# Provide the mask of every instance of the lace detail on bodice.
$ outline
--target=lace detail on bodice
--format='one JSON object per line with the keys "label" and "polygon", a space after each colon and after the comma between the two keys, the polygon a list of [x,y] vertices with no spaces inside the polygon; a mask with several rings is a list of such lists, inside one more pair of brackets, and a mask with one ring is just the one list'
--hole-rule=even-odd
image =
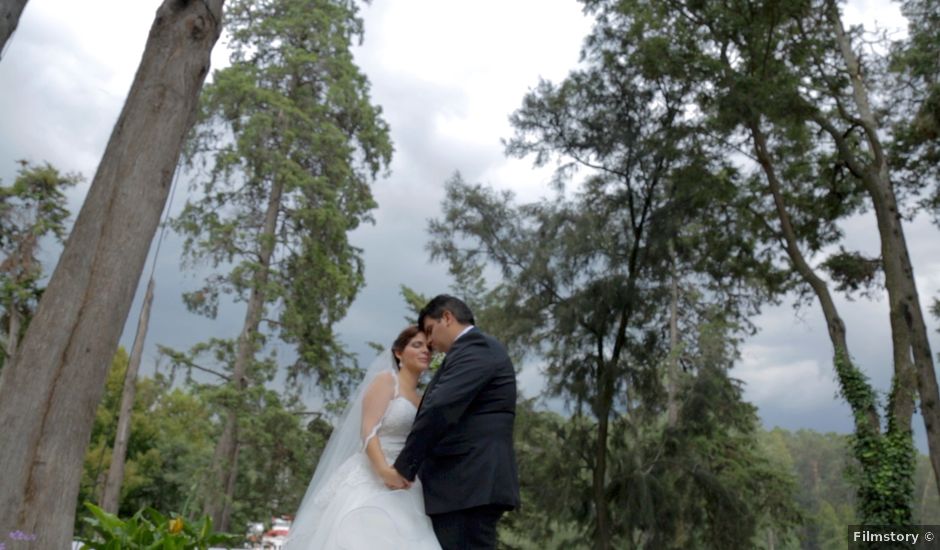
{"label": "lace detail on bodice", "polygon": [[391,401],[379,428],[377,432],[381,446],[390,463],[394,461],[401,450],[410,431],[417,412],[415,405],[405,397],[399,396]]}
{"label": "lace detail on bodice", "polygon": [[[393,463],[403,447],[418,410],[413,403],[403,396],[396,396],[390,403],[375,433],[378,438],[388,465]],[[324,506],[332,500],[340,490],[348,490],[352,487],[370,484],[381,490],[387,490],[379,477],[374,471],[365,451],[361,450],[344,462],[327,482],[323,490],[314,501],[316,506]]]}

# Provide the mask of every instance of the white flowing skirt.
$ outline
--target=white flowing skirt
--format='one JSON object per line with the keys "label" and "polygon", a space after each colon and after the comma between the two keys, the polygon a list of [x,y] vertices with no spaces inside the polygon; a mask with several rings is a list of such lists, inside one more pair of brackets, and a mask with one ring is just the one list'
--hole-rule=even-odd
{"label": "white flowing skirt", "polygon": [[440,550],[430,519],[425,513],[422,489],[419,479],[408,490],[389,490],[372,469],[367,456],[361,452],[352,456],[337,469],[315,502],[316,513],[315,525],[293,525],[287,548],[309,550]]}

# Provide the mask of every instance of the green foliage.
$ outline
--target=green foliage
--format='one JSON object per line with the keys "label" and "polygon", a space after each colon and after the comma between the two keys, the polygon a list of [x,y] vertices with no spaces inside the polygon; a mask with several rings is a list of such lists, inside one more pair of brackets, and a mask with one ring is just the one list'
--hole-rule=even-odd
{"label": "green foliage", "polygon": [[[231,512],[232,525],[242,525],[265,518],[291,513],[298,507],[315,468],[317,460],[329,437],[332,427],[327,421],[325,412],[308,412],[301,401],[294,395],[283,397],[265,387],[263,379],[255,379],[242,390],[228,385],[201,384],[191,381],[189,395],[204,407],[210,442],[217,438],[220,428],[216,423],[232,407],[238,412],[238,468]],[[193,464],[195,478],[185,494],[187,503],[210,490],[206,473],[211,467],[212,450],[206,450],[206,454]],[[272,357],[263,362],[262,370],[272,374],[276,366]],[[233,353],[233,346],[229,345],[225,350],[214,350],[224,355]]]}
{"label": "green foliage", "polygon": [[48,162],[40,167],[21,159],[17,176],[12,186],[0,188],[0,218],[3,222],[0,242],[7,254],[18,247],[30,236],[37,238],[50,235],[61,241],[67,236],[66,223],[70,214],[66,207],[65,189],[81,182],[82,178],[79,174],[62,174]]}
{"label": "green foliage", "polygon": [[[219,417],[226,394],[223,388],[191,382],[181,388],[162,376],[138,378],[125,475],[118,516],[128,517],[145,508],[177,512],[192,521],[200,511],[196,500],[203,490],[211,464],[214,444],[220,430]],[[297,400],[282,398],[261,386],[254,386],[248,392],[240,425],[239,474],[237,478],[232,525],[241,526],[248,522],[291,513],[297,508],[316,465],[317,459],[330,435],[331,427],[320,413],[309,414]],[[78,503],[97,500],[109,466],[128,357],[120,347],[108,376],[103,397],[98,409],[84,468]],[[86,523],[77,523],[77,531],[91,537]]]}
{"label": "green foliage", "polygon": [[[790,471],[772,459],[759,443],[757,409],[743,401],[741,384],[727,376],[729,345],[725,343],[697,356],[698,367],[693,375],[684,377],[680,389],[680,410],[676,425],[657,423],[644,410],[622,418],[615,429],[612,478],[611,497],[615,498],[619,531],[624,537],[621,547],[667,548],[701,547],[716,548],[761,548],[763,539],[770,533],[778,543],[794,538],[796,528],[804,521],[794,502],[796,486]],[[722,333],[703,328],[700,337],[712,340]]]}
{"label": "green foliage", "polygon": [[854,453],[863,466],[853,476],[859,489],[858,515],[867,523],[878,525],[909,525],[912,521],[911,498],[914,487],[913,477],[916,454],[910,434],[903,431],[892,431],[879,437],[856,432],[852,439]]}
{"label": "green foliage", "polygon": [[514,433],[522,503],[519,509],[506,516],[499,526],[499,538],[501,546],[522,550],[536,549],[554,550],[591,548],[584,534],[585,530],[573,513],[585,505],[583,500],[590,482],[589,472],[582,466],[579,457],[590,452],[589,447],[572,445],[572,438],[583,432],[575,428],[580,423],[577,418],[566,418],[554,412],[538,409],[534,400],[521,400],[517,403]]}
{"label": "green foliage", "polygon": [[[214,73],[213,82],[204,88],[199,118],[187,146],[186,160],[197,176],[198,197],[189,201],[172,226],[185,237],[184,250],[186,264],[208,263],[216,272],[206,278],[204,286],[183,296],[188,308],[197,313],[216,316],[221,294],[246,302],[252,293],[260,296],[265,308],[271,309],[268,333],[296,346],[297,361],[288,367],[291,378],[312,378],[320,389],[342,398],[356,374],[352,359],[336,338],[331,327],[344,315],[364,281],[361,251],[349,243],[347,233],[371,218],[369,213],[375,206],[369,184],[390,162],[392,147],[380,108],[370,103],[368,80],[354,63],[350,49],[363,33],[355,2],[343,0],[237,0],[226,5],[226,27],[231,35],[231,65]],[[258,335],[253,344],[262,345],[264,336]]]}
{"label": "green foliage", "polygon": [[[791,503],[791,481],[763,456],[755,444],[757,419],[753,407],[742,402],[739,388],[726,378],[734,359],[741,311],[745,311],[756,293],[702,276],[718,263],[734,261],[717,253],[706,258],[708,247],[731,242],[701,229],[713,226],[700,210],[671,202],[683,184],[682,175],[665,173],[661,190],[638,174],[635,180],[589,180],[575,196],[513,207],[511,197],[454,179],[449,183],[444,220],[432,221],[433,253],[448,260],[453,271],[477,273],[487,260],[501,270],[504,281],[479,299],[491,330],[513,346],[524,348],[544,360],[550,394],[563,397],[573,409],[572,420],[559,426],[549,416],[523,436],[521,448],[523,499],[536,509],[531,515],[521,515],[506,529],[506,537],[520,548],[544,544],[569,544],[598,537],[598,476],[610,523],[609,539],[602,543],[616,548],[681,546],[689,541],[724,548],[733,540],[738,547],[749,547],[759,528],[773,527],[783,539],[799,518]],[[678,258],[684,273],[681,304],[682,364],[689,371],[679,391],[683,422],[668,428],[663,419],[667,397],[661,376],[671,345],[659,335],[668,323],[668,274],[671,270],[668,242],[661,234],[682,225]],[[741,253],[737,271],[759,268],[760,262]],[[696,284],[709,290],[696,293]]]}
{"label": "green foliage", "polygon": [[[812,268],[800,266],[801,259],[839,244],[843,238],[840,221],[864,211],[873,201],[870,176],[878,172],[882,143],[899,145],[903,140],[905,104],[888,91],[884,57],[863,56],[860,68],[877,117],[899,120],[893,131],[864,127],[862,112],[839,41],[839,6],[831,0],[713,3],[681,0],[658,3],[635,1],[585,0],[586,9],[598,18],[586,48],[600,58],[638,67],[644,78],[664,81],[669,89],[682,90],[690,121],[714,139],[707,144],[710,152],[743,153],[753,159],[739,188],[748,198],[739,202],[756,217],[745,227],[758,254],[792,270],[789,279],[807,301],[816,298]],[[855,452],[863,472],[857,477],[860,495],[869,501],[859,504],[860,522],[909,523],[914,453],[907,419],[895,419],[889,402],[887,426],[881,427],[873,390],[837,340],[835,364],[843,396],[856,414]],[[868,292],[883,286],[878,276],[882,258],[868,258],[840,247],[824,264],[843,293]],[[937,31],[921,18],[912,28],[916,37],[898,47],[898,67],[907,67],[922,80],[929,63],[936,63],[937,55],[918,56],[937,47],[928,39]],[[910,165],[912,177],[903,182],[901,200],[925,187],[925,177]],[[937,1],[906,1],[905,10],[923,15],[937,11]],[[913,81],[902,97],[911,98],[924,90],[924,82]],[[848,29],[849,48],[858,43],[861,29]],[[913,388],[895,388],[902,397]]]}
{"label": "green foliage", "polygon": [[243,526],[250,522],[293,513],[298,509],[321,454],[332,431],[332,426],[326,419],[324,414],[307,412],[301,402],[284,399],[274,392],[261,388],[250,388],[248,401],[250,407],[240,416],[238,469],[232,513],[232,525]]}
{"label": "green foliage", "polygon": [[[515,206],[512,195],[464,183],[458,174],[448,183],[443,218],[430,224],[432,256],[447,261],[457,284],[472,297],[481,323],[521,353],[529,353],[544,361],[550,394],[564,398],[578,420],[565,447],[581,449],[585,455],[579,467],[589,474],[578,492],[576,510],[564,518],[586,528],[598,548],[642,546],[650,539],[680,545],[683,529],[717,543],[720,532],[734,533],[747,544],[759,520],[727,522],[744,507],[722,508],[720,501],[753,500],[740,493],[747,485],[734,486],[728,493],[704,490],[707,480],[666,492],[675,469],[664,469],[653,475],[640,466],[650,450],[662,447],[668,434],[661,429],[630,431],[629,426],[656,425],[665,410],[668,391],[663,384],[665,364],[677,361],[691,373],[697,373],[714,348],[732,347],[747,325],[747,315],[785,286],[787,276],[759,246],[752,229],[758,219],[736,167],[714,148],[697,120],[684,114],[695,90],[681,81],[643,72],[648,51],[636,46],[635,36],[608,32],[601,18],[582,53],[585,63],[559,84],[541,81],[510,119],[517,132],[507,144],[508,154],[533,157],[538,166],[557,158],[560,164],[554,179],[556,198]],[[713,514],[681,519],[685,528],[661,528],[635,518],[666,517],[670,499],[684,499],[699,489]],[[672,277],[679,279],[680,341],[673,344],[664,338]],[[695,338],[715,320],[725,324],[718,338]],[[483,275],[486,266],[496,267],[503,281],[490,288]],[[635,468],[652,476],[638,478],[636,487],[620,484]],[[575,192],[564,189],[578,175],[583,176]],[[707,535],[709,520],[721,524]],[[757,506],[755,514],[766,513],[767,507]],[[719,369],[731,366],[726,356]]]}
{"label": "green foliage", "polygon": [[405,321],[409,323],[415,323],[418,315],[425,305],[429,302],[428,298],[403,284],[400,287],[400,292],[404,300],[409,311],[413,313],[414,317],[406,316]]}
{"label": "green foliage", "polygon": [[[610,486],[606,494],[612,506],[615,537],[611,545],[616,548],[760,548],[772,536],[778,548],[794,548],[805,517],[797,508],[794,468],[783,464],[763,445],[754,408],[740,400],[740,386],[718,370],[706,368],[684,382],[682,415],[674,428],[639,413],[619,418],[612,428]],[[592,449],[597,422],[582,416],[564,417],[553,412],[535,409],[533,401],[521,401],[517,406],[516,443],[523,507],[507,516],[500,529],[500,543],[507,548],[590,548],[591,484]]]}
{"label": "green foliage", "polygon": [[852,438],[853,453],[860,467],[852,477],[856,484],[858,497],[858,514],[862,523],[877,525],[908,525],[912,521],[911,500],[916,453],[910,431],[899,428],[894,420],[889,418],[887,429],[883,433],[877,424],[872,422],[871,412],[876,410],[876,398],[866,376],[850,362],[843,351],[835,355],[834,362],[840,381],[842,395],[851,406],[856,418],[856,428]]}
{"label": "green foliage", "polygon": [[796,499],[807,520],[799,529],[799,538],[805,545],[832,548],[826,541],[835,538],[836,548],[845,547],[844,534],[845,525],[856,522],[855,505],[857,501],[855,488],[847,477],[847,471],[852,462],[848,437],[832,434],[820,434],[806,430],[792,433],[776,428],[770,433],[777,438],[792,460],[799,490]]}
{"label": "green foliage", "polygon": [[104,511],[90,502],[86,502],[85,506],[90,513],[81,519],[88,525],[92,534],[88,536],[77,537],[83,548],[94,550],[206,550],[211,546],[240,544],[242,537],[212,532],[211,520],[207,517],[197,524],[192,524],[179,517],[170,519],[152,508],[144,508],[125,521]]}
{"label": "green foliage", "polygon": [[[159,510],[177,510],[184,514],[190,514],[188,503],[211,459],[215,430],[210,407],[198,396],[174,387],[164,377],[139,378],[131,419],[132,425],[118,514],[125,517],[149,506]],[[86,455],[78,502],[97,501],[100,496],[110,463],[128,359],[125,349],[119,348],[107,377],[104,394],[97,410],[89,446]]]}
{"label": "green foliage", "polygon": [[892,115],[893,128],[896,140],[892,145],[892,163],[905,185],[918,188],[928,182],[933,182],[933,192],[925,203],[933,212],[935,221],[940,221],[940,172],[937,167],[940,163],[940,29],[940,3],[936,0],[905,0],[900,4],[908,23],[908,35],[904,40],[896,41],[892,46],[891,66],[895,79],[891,96],[900,106]]}
{"label": "green foliage", "polygon": [[[67,235],[67,224],[70,213],[66,207],[67,200],[64,191],[80,182],[83,178],[76,174],[62,174],[49,163],[38,166],[21,159],[17,175],[12,185],[0,187],[0,285],[0,305],[4,309],[0,324],[4,337],[2,346],[4,353],[0,353],[0,370],[10,347],[7,340],[12,337],[19,340],[26,328],[42,293],[39,283],[43,276],[43,268],[37,256],[41,240],[48,237],[63,241]],[[19,329],[15,335],[10,334],[11,318],[14,314],[19,320]]]}
{"label": "green foliage", "polygon": [[866,297],[871,296],[872,291],[882,288],[884,282],[877,280],[882,268],[881,258],[869,258],[857,252],[848,252],[841,248],[839,253],[831,254],[821,265],[837,283],[837,290],[849,293],[861,290]]}
{"label": "green foliage", "polygon": [[[803,548],[845,549],[845,525],[860,523],[863,512],[857,490],[863,470],[856,457],[854,436],[829,433],[823,434],[808,430],[792,432],[776,428],[761,435],[762,446],[781,464],[790,464],[789,470],[795,475],[797,488],[796,503],[805,519],[797,531],[797,537]],[[913,505],[913,524],[932,524],[940,515],[940,502],[928,457],[916,454],[916,469],[912,477],[917,498]],[[896,466],[903,467],[904,458]],[[890,469],[891,465],[886,463],[885,468]]]}

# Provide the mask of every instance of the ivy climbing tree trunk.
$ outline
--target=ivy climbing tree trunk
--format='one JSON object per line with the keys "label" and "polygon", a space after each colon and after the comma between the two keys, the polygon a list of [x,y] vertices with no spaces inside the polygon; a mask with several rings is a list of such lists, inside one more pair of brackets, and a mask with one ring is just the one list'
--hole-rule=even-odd
{"label": "ivy climbing tree trunk", "polygon": [[[833,348],[833,361],[842,394],[852,410],[855,430],[854,454],[862,469],[858,487],[860,516],[863,520],[905,525],[912,520],[909,483],[914,470],[912,461],[900,459],[913,454],[910,430],[913,409],[911,400],[895,399],[892,394],[892,405],[887,412],[889,420],[887,433],[882,433],[881,420],[876,404],[875,392],[860,369],[854,364],[849,353],[846,326],[838,311],[832,294],[825,280],[818,275],[802,253],[783,193],[783,186],[768,148],[767,137],[757,121],[752,120],[748,128],[758,162],[765,176],[780,226],[783,245],[793,268],[810,287],[819,301]],[[893,388],[910,388],[913,381],[908,377],[910,370],[899,369],[896,363]],[[907,453],[893,453],[891,446],[898,446]],[[886,476],[896,481],[887,485],[881,482]]]}
{"label": "ivy climbing tree trunk", "polygon": [[[917,392],[920,397],[920,407],[927,437],[929,453],[937,484],[940,490],[940,394],[926,327],[917,289],[896,194],[891,179],[888,156],[880,134],[881,128],[874,114],[859,60],[844,29],[838,5],[834,0],[826,0],[827,14],[851,84],[852,98],[857,116],[843,114],[846,123],[862,128],[861,137],[868,154],[862,157],[853,150],[844,131],[837,129],[834,124],[817,113],[815,119],[819,125],[835,142],[840,157],[865,186],[871,199],[881,242],[881,254],[888,297],[898,383],[892,389],[892,406],[913,411],[914,393],[906,381],[916,377]],[[896,429],[905,429],[899,423]]]}
{"label": "ivy climbing tree trunk", "polygon": [[70,544],[84,455],[107,373],[130,308],[151,241],[164,208],[185,135],[192,124],[199,93],[209,68],[211,51],[221,31],[222,0],[165,0],[157,11],[136,76],[68,242],[22,342],[15,362],[3,370],[0,388],[0,472],[0,533],[17,531],[34,534],[36,548],[67,548]]}

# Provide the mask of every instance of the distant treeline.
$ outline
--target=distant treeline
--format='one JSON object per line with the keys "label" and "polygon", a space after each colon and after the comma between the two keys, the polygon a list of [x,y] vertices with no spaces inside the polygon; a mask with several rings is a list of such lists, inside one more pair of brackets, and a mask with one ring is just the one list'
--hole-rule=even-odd
{"label": "distant treeline", "polygon": [[[858,468],[850,452],[850,435],[818,432],[804,429],[794,432],[777,428],[761,433],[761,441],[775,461],[794,473],[797,484],[797,504],[805,515],[805,521],[799,529],[800,548],[846,548],[846,526],[857,522],[855,511],[855,493],[852,480]],[[915,524],[940,524],[940,503],[928,457],[918,453],[915,477],[915,500],[912,504]]]}

